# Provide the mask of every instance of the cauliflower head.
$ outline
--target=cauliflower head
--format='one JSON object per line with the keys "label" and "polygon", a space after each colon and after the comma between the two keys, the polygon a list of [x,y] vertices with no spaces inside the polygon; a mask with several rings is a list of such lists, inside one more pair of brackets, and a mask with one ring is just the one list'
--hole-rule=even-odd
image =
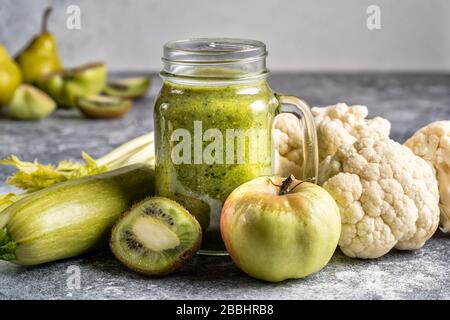
{"label": "cauliflower head", "polygon": [[[390,129],[390,122],[384,118],[378,117],[371,119],[367,119],[368,114],[368,110],[366,106],[358,105],[349,106],[343,102],[337,104],[321,108],[317,107],[312,108],[311,110],[314,117],[318,136],[319,160],[321,161],[330,155],[334,155],[339,146],[343,144],[352,144],[363,137],[368,136],[376,138],[385,138],[389,137]],[[276,163],[276,174],[283,176],[287,176],[291,173],[298,177],[300,173],[303,162],[303,152],[302,129],[301,124],[295,115],[288,113],[282,113],[276,117],[273,133],[274,136],[276,155],[279,159]]]}
{"label": "cauliflower head", "polygon": [[342,224],[342,231],[339,245],[342,251],[349,257],[365,258],[377,258],[387,253],[394,248],[402,250],[411,250],[420,248],[434,233],[438,226],[439,220],[439,196],[437,182],[431,167],[421,158],[414,155],[411,150],[390,139],[382,139],[364,138],[355,143],[343,145],[339,148],[333,157],[328,157],[322,164],[323,186],[335,199],[340,209]]}
{"label": "cauliflower head", "polygon": [[440,194],[441,223],[441,230],[450,234],[450,120],[445,121],[438,121],[431,123],[418,131],[410,138],[406,141],[405,145],[411,149],[416,155],[422,158],[431,165],[436,175]]}

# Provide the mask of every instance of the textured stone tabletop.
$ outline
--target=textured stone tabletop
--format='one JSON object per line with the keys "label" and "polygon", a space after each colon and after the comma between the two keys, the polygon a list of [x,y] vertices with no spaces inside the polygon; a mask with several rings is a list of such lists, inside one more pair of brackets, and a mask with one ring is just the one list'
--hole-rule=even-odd
{"label": "textured stone tabletop", "polygon": [[[380,259],[368,261],[345,258],[338,250],[330,263],[320,272],[303,280],[292,280],[277,284],[264,283],[248,277],[238,270],[227,257],[195,257],[193,261],[176,274],[161,279],[149,279],[128,271],[106,251],[78,258],[32,268],[26,268],[0,261],[0,299],[225,299],[450,299],[450,237],[438,232],[423,248],[414,252],[392,252]],[[273,88],[278,91],[299,95],[312,105],[322,106],[339,102],[368,105],[371,117],[379,115],[388,118],[392,123],[392,138],[402,142],[420,127],[434,120],[450,119],[450,75],[322,75],[273,74],[270,81]],[[84,150],[95,157],[100,156],[119,144],[152,129],[152,106],[154,97],[160,86],[160,80],[155,77],[150,96],[138,103],[124,119],[108,121],[91,121],[81,118],[76,111],[61,110],[51,117],[40,122],[14,122],[0,118],[0,157],[4,158],[12,153],[26,160],[37,158],[42,162],[55,163],[64,159],[80,159],[80,150]],[[79,289],[70,287],[71,265],[80,269],[81,280]],[[5,167],[0,167],[0,181],[4,180],[12,171]],[[13,190],[0,182],[0,194]]]}

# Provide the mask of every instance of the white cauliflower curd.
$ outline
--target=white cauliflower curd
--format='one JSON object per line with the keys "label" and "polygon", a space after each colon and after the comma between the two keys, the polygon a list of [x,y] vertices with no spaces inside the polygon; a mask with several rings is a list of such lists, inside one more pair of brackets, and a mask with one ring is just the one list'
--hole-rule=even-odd
{"label": "white cauliflower curd", "polygon": [[280,176],[288,176],[292,174],[297,177],[301,177],[301,167],[303,163],[303,141],[302,139],[303,135],[300,121],[295,115],[288,113],[282,113],[276,117],[272,133],[274,142],[275,152],[275,173]]}
{"label": "white cauliflower curd", "polygon": [[363,138],[353,144],[346,144],[339,147],[334,156],[330,157],[323,161],[321,168],[323,186],[335,199],[340,209],[342,224],[342,231],[339,243],[341,249],[348,257],[369,258],[376,258],[384,255],[394,248],[402,250],[411,250],[420,248],[434,233],[438,226],[439,220],[439,197],[437,181],[431,168],[423,159],[413,154],[411,150],[387,138],[383,139]]}
{"label": "white cauliflower curd", "polygon": [[440,194],[441,223],[441,230],[445,232],[450,232],[450,121],[436,121],[417,131],[411,138],[406,141],[405,145],[411,149],[415,154],[428,162],[432,167],[436,175]]}
{"label": "white cauliflower curd", "polygon": [[[333,155],[341,144],[351,144],[365,136],[377,138],[384,138],[389,137],[390,129],[390,122],[380,117],[372,119],[367,119],[368,114],[368,110],[366,106],[358,105],[349,106],[343,102],[337,104],[321,108],[315,107],[311,109],[313,115],[315,119],[318,139],[319,159],[322,160],[328,156]],[[287,176],[292,173],[299,178],[300,171],[303,161],[303,152],[302,129],[299,121],[296,116],[288,113],[282,113],[276,117],[273,133],[278,160],[276,168],[276,174],[283,176]]]}

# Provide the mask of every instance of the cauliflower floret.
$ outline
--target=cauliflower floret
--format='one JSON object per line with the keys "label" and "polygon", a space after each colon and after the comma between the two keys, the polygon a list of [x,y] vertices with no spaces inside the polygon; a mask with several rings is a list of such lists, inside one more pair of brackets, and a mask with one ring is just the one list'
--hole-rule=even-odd
{"label": "cauliflower floret", "polygon": [[276,117],[274,125],[273,134],[274,146],[276,151],[275,158],[275,170],[278,175],[283,176],[288,176],[293,173],[297,177],[301,177],[301,168],[303,161],[303,146],[302,135],[303,137],[301,123],[295,115],[288,113],[282,113]]}
{"label": "cauliflower floret", "polygon": [[339,146],[343,144],[352,144],[363,137],[368,136],[379,139],[389,137],[390,129],[390,122],[384,118],[378,117],[373,119],[367,120],[368,110],[366,106],[359,105],[349,106],[344,103],[339,103],[335,105],[322,108],[315,107],[311,110],[314,116],[317,129],[319,144],[319,159],[322,160],[330,155],[334,155]]}
{"label": "cauliflower floret", "polygon": [[431,167],[422,159],[414,155],[411,150],[387,138],[383,139],[364,138],[351,145],[346,144],[339,147],[335,155],[324,160],[321,165],[321,171],[326,174],[324,187],[335,199],[340,209],[342,224],[342,230],[339,246],[346,256],[362,258],[377,258],[387,253],[394,247],[401,250],[411,250],[420,248],[434,233],[438,226],[439,220],[439,196],[437,182]]}
{"label": "cauliflower floret", "polygon": [[[321,108],[315,107],[311,109],[316,125],[318,139],[319,157],[320,161],[330,155],[334,154],[339,146],[343,144],[351,144],[365,136],[375,137],[379,139],[389,137],[390,129],[390,122],[383,118],[379,117],[367,120],[368,110],[366,106],[359,105],[349,106],[342,102],[337,104]],[[278,158],[279,158],[276,166],[276,173],[282,176],[287,176],[291,173],[299,177],[303,159],[302,127],[297,117],[289,113],[282,113],[276,117],[273,134]]]}
{"label": "cauliflower floret", "polygon": [[432,167],[436,175],[438,182],[440,197],[441,220],[440,222],[442,231],[446,232],[450,232],[450,121],[438,121],[431,123],[417,131],[411,138],[406,141],[405,145],[411,149],[417,156],[419,156],[428,162]]}

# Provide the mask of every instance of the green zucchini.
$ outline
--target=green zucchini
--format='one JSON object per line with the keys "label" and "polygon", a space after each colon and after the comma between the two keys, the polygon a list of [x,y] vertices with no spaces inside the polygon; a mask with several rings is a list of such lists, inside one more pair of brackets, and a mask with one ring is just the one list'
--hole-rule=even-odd
{"label": "green zucchini", "polygon": [[79,255],[107,244],[111,228],[119,216],[136,202],[141,200],[154,193],[154,172],[151,167],[143,164],[135,164],[111,171],[64,182],[55,185],[30,194],[11,205],[0,213],[0,259],[23,265],[35,265]]}

